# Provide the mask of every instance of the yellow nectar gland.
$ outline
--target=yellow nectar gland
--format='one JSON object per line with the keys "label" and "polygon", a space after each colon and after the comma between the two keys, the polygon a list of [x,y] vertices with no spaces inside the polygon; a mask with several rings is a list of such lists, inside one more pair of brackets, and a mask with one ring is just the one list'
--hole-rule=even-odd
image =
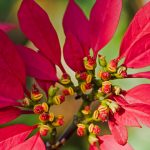
{"label": "yellow nectar gland", "polygon": [[43,96],[43,94],[41,93],[31,93],[31,99],[34,101],[39,101]]}

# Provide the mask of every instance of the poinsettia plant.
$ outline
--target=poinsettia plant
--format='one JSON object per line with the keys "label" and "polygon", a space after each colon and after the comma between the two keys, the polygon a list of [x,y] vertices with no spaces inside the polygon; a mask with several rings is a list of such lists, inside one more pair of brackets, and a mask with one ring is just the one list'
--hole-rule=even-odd
{"label": "poinsettia plant", "polygon": [[[100,50],[110,41],[114,34],[118,25],[122,7],[122,0],[97,0],[91,10],[89,20],[84,14],[82,10],[74,0],[69,0],[63,20],[63,26],[66,40],[62,49],[61,48],[57,34],[46,12],[33,0],[23,0],[18,12],[18,20],[22,31],[25,35],[35,46],[38,50],[32,49],[22,45],[16,45],[11,41],[5,32],[11,30],[14,26],[7,24],[0,25],[0,66],[1,70],[0,77],[0,124],[7,123],[23,114],[30,116],[32,114],[38,115],[38,123],[31,126],[23,124],[17,124],[5,127],[0,129],[0,148],[4,150],[12,149],[15,150],[25,149],[29,150],[33,149],[37,150],[52,149],[59,149],[71,136],[75,131],[79,137],[86,136],[90,145],[89,150],[111,150],[132,150],[133,148],[127,143],[128,137],[127,126],[141,128],[141,123],[150,127],[150,84],[141,84],[129,90],[125,90],[124,88],[114,84],[114,80],[122,80],[128,78],[150,78],[150,71],[135,73],[137,74],[129,74],[128,69],[130,68],[134,69],[146,67],[150,65],[150,2],[138,11],[129,26],[122,40],[120,48],[119,56],[109,61],[101,54]],[[66,97],[71,95],[76,99],[82,99],[82,103],[79,110],[68,129],[57,139],[57,128],[64,125],[64,116],[62,114],[56,115],[50,110],[53,105],[58,106],[64,102]],[[63,56],[68,66],[74,71],[77,84],[72,81],[71,77],[63,66],[61,60]],[[26,80],[27,76],[33,77],[34,82],[31,90],[27,88]],[[103,127],[108,124],[110,135],[102,135]],[[57,74],[56,66],[63,72],[61,77]],[[42,140],[44,136],[47,136],[47,141]],[[96,104],[94,108],[90,106]]]}

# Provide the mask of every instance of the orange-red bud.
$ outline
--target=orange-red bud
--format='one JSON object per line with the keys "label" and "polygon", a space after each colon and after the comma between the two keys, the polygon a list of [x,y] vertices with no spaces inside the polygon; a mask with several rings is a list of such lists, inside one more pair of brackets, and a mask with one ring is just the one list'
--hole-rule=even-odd
{"label": "orange-red bud", "polygon": [[44,112],[44,109],[41,104],[38,104],[34,106],[33,110],[35,114],[40,114]]}
{"label": "orange-red bud", "polygon": [[77,131],[77,135],[80,136],[84,136],[86,132],[86,128],[84,124],[77,124],[77,128],[78,126]]}
{"label": "orange-red bud", "polygon": [[47,122],[49,119],[49,114],[47,113],[43,113],[39,115],[39,120],[42,122]]}

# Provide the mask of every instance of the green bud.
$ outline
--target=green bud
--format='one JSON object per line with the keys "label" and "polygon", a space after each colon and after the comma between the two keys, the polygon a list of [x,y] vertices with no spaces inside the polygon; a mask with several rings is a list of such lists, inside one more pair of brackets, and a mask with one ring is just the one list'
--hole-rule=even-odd
{"label": "green bud", "polygon": [[48,90],[48,95],[51,97],[55,96],[57,92],[59,89],[58,87],[50,86],[50,88]]}
{"label": "green bud", "polygon": [[100,66],[105,67],[107,64],[106,60],[104,56],[98,55],[98,61]]}

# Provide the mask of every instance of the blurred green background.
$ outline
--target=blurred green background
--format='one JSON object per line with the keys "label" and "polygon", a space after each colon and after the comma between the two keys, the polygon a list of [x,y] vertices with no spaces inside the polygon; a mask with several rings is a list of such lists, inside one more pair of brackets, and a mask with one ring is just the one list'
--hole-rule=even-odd
{"label": "blurred green background", "polygon": [[[128,25],[133,17],[135,13],[146,1],[142,0],[124,0],[123,3],[123,9],[119,26],[117,31],[115,35],[111,41],[101,52],[105,55],[106,55],[108,60],[113,58],[117,56],[120,43],[123,35]],[[68,2],[68,0],[37,0],[37,1],[47,12],[57,32],[62,46],[64,42],[65,38],[62,27],[62,20],[64,12]],[[146,127],[144,125],[142,129],[134,128],[129,128],[129,142],[133,147],[136,150],[150,150],[150,130]],[[17,13],[21,0],[0,0],[0,22],[8,22],[16,24],[18,24],[17,19]],[[77,111],[80,104],[80,101],[74,101],[72,97],[69,97],[65,103],[59,108],[52,108],[57,112],[55,113],[60,113],[60,112],[65,115],[65,123],[66,121],[65,127],[69,121],[71,121],[73,114]],[[69,140],[71,141],[67,142],[65,146],[60,149],[65,150],[84,150],[88,149],[88,144],[87,146],[86,138],[76,138],[76,134]],[[18,27],[16,30],[10,32],[9,35],[16,44],[21,43],[33,47],[32,43],[29,42],[21,32]],[[131,88],[136,85],[143,83],[150,83],[150,81],[145,79],[126,79],[128,80],[119,81],[118,80],[116,84],[121,85],[124,89],[128,89]],[[78,5],[79,4],[86,14],[88,16],[91,8],[94,3],[95,0],[77,0]],[[20,123],[25,122],[29,124],[31,124],[36,121],[36,117],[29,117],[25,116],[18,119],[16,121]],[[63,131],[63,127],[59,132],[61,133]],[[71,75],[72,71],[68,70]]]}

